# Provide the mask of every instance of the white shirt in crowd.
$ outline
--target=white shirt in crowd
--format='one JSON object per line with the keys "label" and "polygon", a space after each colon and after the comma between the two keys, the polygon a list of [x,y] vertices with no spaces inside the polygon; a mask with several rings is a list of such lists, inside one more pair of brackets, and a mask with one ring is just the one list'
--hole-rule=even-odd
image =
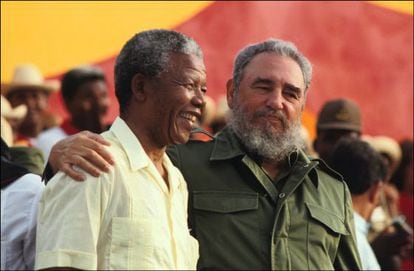
{"label": "white shirt in crowd", "polygon": [[357,245],[359,252],[362,264],[362,270],[381,270],[380,266],[374,253],[371,246],[368,241],[367,236],[369,230],[370,224],[356,212],[354,212],[354,217],[356,233],[356,237]]}
{"label": "white shirt in crowd", "polygon": [[26,174],[3,189],[1,189],[1,270],[29,270],[34,268],[35,253],[36,227],[38,205],[44,186],[39,175],[31,174]]}
{"label": "white shirt in crowd", "polygon": [[61,127],[54,127],[40,133],[35,144],[35,146],[41,150],[43,154],[44,159],[47,163],[50,153],[51,149],[55,143],[56,144],[59,141],[69,136]]}

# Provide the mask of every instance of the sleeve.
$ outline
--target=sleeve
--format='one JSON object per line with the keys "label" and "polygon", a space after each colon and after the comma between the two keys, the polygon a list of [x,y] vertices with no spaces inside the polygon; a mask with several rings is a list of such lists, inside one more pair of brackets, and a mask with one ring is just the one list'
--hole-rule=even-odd
{"label": "sleeve", "polygon": [[23,258],[25,265],[28,270],[33,270],[35,261],[36,237],[36,230],[38,210],[39,201],[43,191],[44,187],[43,183],[40,182],[40,180],[37,180],[38,178],[40,179],[37,175],[33,175],[36,179],[36,182],[32,190],[33,192],[30,207],[31,205],[31,209],[28,215],[28,225],[26,234],[23,243]]}
{"label": "sleeve", "polygon": [[103,174],[96,178],[86,173],[87,179],[83,182],[76,182],[64,173],[59,172],[47,185],[40,201],[39,208],[36,247],[36,258],[35,269],[41,269],[55,267],[68,267],[82,269],[86,270],[97,269],[97,245],[100,228],[102,212],[101,206],[106,206],[106,197],[108,186],[108,174]]}
{"label": "sleeve", "polygon": [[337,254],[334,263],[335,270],[362,270],[362,266],[357,247],[356,240],[355,224],[354,223],[352,202],[349,190],[345,183],[343,183],[344,187],[344,194],[345,216],[345,225],[350,235],[342,235],[340,241]]}

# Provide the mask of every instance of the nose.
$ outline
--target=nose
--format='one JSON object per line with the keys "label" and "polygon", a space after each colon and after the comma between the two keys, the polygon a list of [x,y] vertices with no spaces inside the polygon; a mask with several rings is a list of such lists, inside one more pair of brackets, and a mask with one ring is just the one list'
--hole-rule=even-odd
{"label": "nose", "polygon": [[102,98],[98,100],[99,107],[103,109],[102,110],[106,112],[108,109],[110,105],[110,98],[108,97],[104,97],[106,98]]}
{"label": "nose", "polygon": [[284,106],[284,100],[281,89],[276,88],[275,89],[267,94],[266,105],[267,106],[275,110],[282,110]]}
{"label": "nose", "polygon": [[34,97],[29,96],[29,97],[26,98],[25,102],[24,102],[30,111],[36,110],[40,109],[39,108],[38,100]]}
{"label": "nose", "polygon": [[204,92],[200,89],[198,89],[195,93],[191,100],[191,103],[195,106],[199,108],[201,108],[205,105]]}

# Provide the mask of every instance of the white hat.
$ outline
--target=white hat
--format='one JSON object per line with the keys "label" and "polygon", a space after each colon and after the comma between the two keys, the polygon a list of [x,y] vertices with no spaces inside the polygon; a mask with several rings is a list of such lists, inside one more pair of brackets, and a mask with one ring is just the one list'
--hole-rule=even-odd
{"label": "white hat", "polygon": [[401,148],[400,147],[397,141],[392,138],[385,136],[373,136],[365,135],[361,138],[370,144],[377,152],[385,154],[391,159],[391,170],[393,173],[398,166],[401,160],[402,154]]}
{"label": "white hat", "polygon": [[6,83],[1,85],[1,93],[6,96],[7,96],[13,91],[20,88],[37,88],[42,89],[49,93],[55,92],[59,90],[60,84],[59,80],[45,80],[39,70],[35,65],[31,64],[23,64],[16,67],[10,83]]}
{"label": "white hat", "polygon": [[26,105],[20,105],[14,108],[12,108],[9,102],[6,98],[1,95],[1,116],[5,118],[6,119],[22,119],[26,116],[27,110],[27,109]]}

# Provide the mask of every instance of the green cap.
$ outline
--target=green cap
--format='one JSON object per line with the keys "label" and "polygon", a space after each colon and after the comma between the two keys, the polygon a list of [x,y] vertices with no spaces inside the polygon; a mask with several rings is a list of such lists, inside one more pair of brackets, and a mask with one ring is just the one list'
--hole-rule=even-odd
{"label": "green cap", "polygon": [[346,99],[338,99],[336,100],[332,100],[325,103],[319,114],[317,122],[317,129],[320,130],[336,129],[341,130],[348,130],[352,131],[361,132],[361,118],[359,106],[354,102],[350,100]]}
{"label": "green cap", "polygon": [[43,172],[45,162],[44,161],[43,153],[40,149],[33,147],[18,146],[14,146],[9,148],[12,157],[12,161],[17,164],[24,167],[33,173],[41,176]]}

